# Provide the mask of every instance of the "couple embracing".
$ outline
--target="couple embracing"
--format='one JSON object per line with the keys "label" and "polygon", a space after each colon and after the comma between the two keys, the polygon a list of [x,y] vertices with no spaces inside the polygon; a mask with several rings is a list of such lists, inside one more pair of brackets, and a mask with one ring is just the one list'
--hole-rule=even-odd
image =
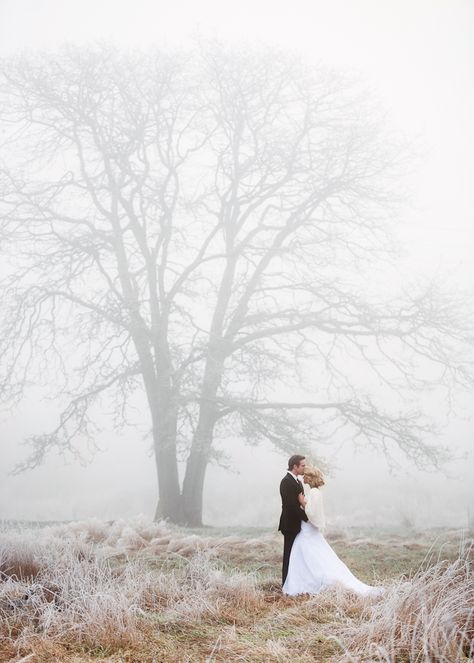
{"label": "couple embracing", "polygon": [[[376,595],[382,592],[381,588],[370,586],[357,579],[340,559],[323,536],[325,521],[322,494],[320,489],[324,484],[324,476],[318,468],[307,466],[305,457],[301,455],[294,455],[289,458],[287,473],[280,483],[280,491],[282,502],[282,511],[278,530],[284,535],[284,545],[282,575],[282,590],[284,594],[293,595],[306,593],[317,594],[323,587],[339,584],[361,595]],[[300,476],[308,487],[306,494]]]}

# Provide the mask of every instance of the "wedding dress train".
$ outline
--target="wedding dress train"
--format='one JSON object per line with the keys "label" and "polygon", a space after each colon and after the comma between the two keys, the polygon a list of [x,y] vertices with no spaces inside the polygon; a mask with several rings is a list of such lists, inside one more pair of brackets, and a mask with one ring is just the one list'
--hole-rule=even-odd
{"label": "wedding dress train", "polygon": [[306,511],[309,521],[301,523],[301,529],[294,541],[291,551],[287,576],[282,589],[283,593],[289,595],[295,595],[304,593],[317,594],[325,587],[336,584],[340,584],[360,595],[376,595],[383,591],[381,588],[368,585],[356,578],[338,556],[328,543],[317,525],[324,527],[324,515],[322,507],[322,497],[318,488],[311,488],[307,498]]}

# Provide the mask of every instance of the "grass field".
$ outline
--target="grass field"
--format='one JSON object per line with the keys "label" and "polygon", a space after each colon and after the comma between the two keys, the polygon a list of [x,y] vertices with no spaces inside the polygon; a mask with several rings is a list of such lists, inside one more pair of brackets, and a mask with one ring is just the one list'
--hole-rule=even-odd
{"label": "grass field", "polygon": [[188,530],[138,519],[108,523],[92,520],[37,527],[3,523],[0,547],[0,662],[14,661],[82,663],[89,661],[148,663],[294,661],[298,662],[379,661],[446,663],[474,660],[474,590],[471,540],[465,532],[446,530],[402,533],[356,530],[329,532],[327,537],[334,549],[360,579],[387,587],[383,598],[363,599],[335,587],[316,596],[284,597],[280,589],[282,536],[273,530],[207,528]]}

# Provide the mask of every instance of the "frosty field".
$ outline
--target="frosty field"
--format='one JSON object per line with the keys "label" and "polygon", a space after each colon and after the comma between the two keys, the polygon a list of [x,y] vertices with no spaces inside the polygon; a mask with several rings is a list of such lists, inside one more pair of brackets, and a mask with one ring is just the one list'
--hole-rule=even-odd
{"label": "frosty field", "polygon": [[82,663],[88,661],[142,663],[216,661],[349,661],[450,662],[474,660],[474,592],[471,539],[465,532],[450,530],[403,533],[351,530],[328,533],[328,538],[338,554],[362,580],[388,588],[382,599],[362,599],[334,588],[317,596],[283,597],[280,590],[281,534],[269,529],[213,529],[189,530],[139,519],[107,523],[96,519],[37,527],[3,522],[0,549],[0,662],[14,661]]}

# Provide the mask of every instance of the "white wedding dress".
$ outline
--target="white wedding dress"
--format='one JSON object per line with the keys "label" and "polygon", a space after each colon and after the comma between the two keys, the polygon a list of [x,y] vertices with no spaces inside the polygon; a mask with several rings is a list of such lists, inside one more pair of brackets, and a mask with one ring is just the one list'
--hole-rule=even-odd
{"label": "white wedding dress", "polygon": [[287,577],[282,588],[283,594],[294,595],[305,593],[318,594],[322,588],[336,584],[340,584],[360,595],[378,595],[383,589],[368,585],[357,579],[340,559],[328,543],[322,534],[325,524],[322,495],[318,488],[311,488],[306,495],[307,502],[305,509],[309,522],[301,522],[301,530],[295,538],[291,551]]}

